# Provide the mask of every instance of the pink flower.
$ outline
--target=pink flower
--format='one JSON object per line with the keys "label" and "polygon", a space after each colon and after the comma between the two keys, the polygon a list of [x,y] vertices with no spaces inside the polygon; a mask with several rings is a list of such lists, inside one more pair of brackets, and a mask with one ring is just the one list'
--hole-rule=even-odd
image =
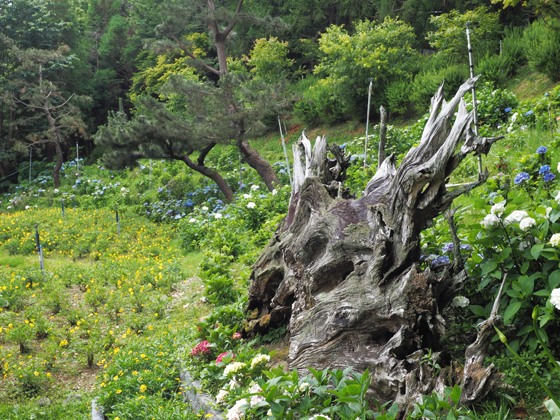
{"label": "pink flower", "polygon": [[209,354],[210,352],[209,344],[207,340],[204,340],[196,345],[191,351],[191,356],[195,356],[205,354]]}
{"label": "pink flower", "polygon": [[[227,352],[220,354],[216,360],[215,364],[222,362],[222,358],[230,353],[230,352]],[[235,355],[232,353],[231,353],[232,357],[232,361],[233,360],[235,359]]]}
{"label": "pink flower", "polygon": [[239,333],[234,333],[232,337],[234,340],[237,339],[241,338],[241,334]]}

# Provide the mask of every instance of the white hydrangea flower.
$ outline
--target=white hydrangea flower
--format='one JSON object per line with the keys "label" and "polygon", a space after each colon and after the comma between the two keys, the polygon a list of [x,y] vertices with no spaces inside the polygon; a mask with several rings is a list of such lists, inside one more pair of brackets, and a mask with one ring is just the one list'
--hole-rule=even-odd
{"label": "white hydrangea flower", "polygon": [[189,223],[194,223],[198,221],[194,218],[190,218],[189,221]]}
{"label": "white hydrangea flower", "polygon": [[30,208],[31,207],[27,205],[26,207],[25,205],[25,208],[26,210]]}
{"label": "white hydrangea flower", "polygon": [[265,354],[260,354],[252,359],[251,364],[251,369],[258,365],[267,363],[270,359],[270,356]]}
{"label": "white hydrangea flower", "polygon": [[489,214],[484,218],[483,222],[483,226],[484,225],[486,229],[489,229],[496,225],[500,223],[500,218],[494,214]]}
{"label": "white hydrangea flower", "polygon": [[235,362],[227,365],[224,370],[224,375],[227,376],[231,373],[235,374],[236,373],[240,371],[245,367],[246,367],[246,364],[241,362]]}
{"label": "white hydrangea flower", "polygon": [[259,189],[259,186],[257,185],[253,185],[252,184],[251,189],[254,191]]}
{"label": "white hydrangea flower", "polygon": [[202,209],[202,211],[206,212],[207,211],[210,209],[206,206],[203,206]]}
{"label": "white hydrangea flower", "polygon": [[216,400],[218,404],[222,404],[224,403],[227,396],[228,394],[229,396],[229,392],[223,389],[221,389],[218,393],[216,397]]}
{"label": "white hydrangea flower", "polygon": [[54,189],[54,193],[58,193],[60,191],[58,189]]}
{"label": "white hydrangea flower", "polygon": [[528,217],[528,213],[522,210],[514,210],[510,215],[505,218],[504,222],[507,226],[508,225],[512,223],[518,223],[522,221],[523,219]]}
{"label": "white hydrangea flower", "polygon": [[557,289],[552,290],[550,300],[551,304],[553,304],[556,308],[556,309],[560,310],[560,288],[555,288]]}
{"label": "white hydrangea flower", "polygon": [[[265,399],[262,395],[252,395],[250,398],[250,403],[252,408],[256,406],[256,405],[261,402],[266,400]],[[262,390],[258,384],[255,384],[249,388],[249,393],[260,393],[263,391]]]}
{"label": "white hydrangea flower", "polygon": [[236,402],[234,406],[229,409],[226,415],[227,420],[239,420],[243,419],[244,415],[244,412],[240,410],[240,407],[246,404],[248,404],[247,400],[243,399],[241,399]]}
{"label": "white hydrangea flower", "polygon": [[273,189],[272,194],[272,195],[276,196],[274,195],[277,195],[278,191],[275,189]]}
{"label": "white hydrangea flower", "polygon": [[256,204],[253,202],[249,202],[247,205],[248,208],[252,209],[256,207]]}
{"label": "white hydrangea flower", "polygon": [[230,381],[228,385],[228,387],[231,391],[234,387],[235,388],[239,387],[239,383],[234,379],[230,380]]}
{"label": "white hydrangea flower", "polygon": [[506,202],[504,201],[498,203],[493,205],[491,209],[491,214],[494,214],[498,216],[501,216],[505,210],[506,206]]}
{"label": "white hydrangea flower", "polygon": [[221,213],[214,213],[214,218],[217,219],[221,219],[223,217]]}
{"label": "white hydrangea flower", "polygon": [[526,231],[530,228],[536,226],[536,220],[530,217],[527,217],[520,221],[520,229],[524,231]]}
{"label": "white hydrangea flower", "polygon": [[463,296],[457,296],[452,300],[451,305],[453,307],[467,307],[470,303],[469,299]]}
{"label": "white hydrangea flower", "polygon": [[243,198],[246,199],[252,198],[252,195],[250,194],[243,194]]}
{"label": "white hydrangea flower", "polygon": [[560,244],[560,233],[557,233],[553,235],[552,236],[550,239],[550,244],[553,246],[559,246]]}
{"label": "white hydrangea flower", "polygon": [[122,186],[121,191],[125,191],[126,189],[127,188],[123,187]]}

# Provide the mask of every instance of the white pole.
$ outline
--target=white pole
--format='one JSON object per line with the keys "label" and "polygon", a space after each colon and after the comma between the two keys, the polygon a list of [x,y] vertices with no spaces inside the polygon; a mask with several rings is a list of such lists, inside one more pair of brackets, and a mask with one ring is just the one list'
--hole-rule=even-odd
{"label": "white pole", "polygon": [[76,156],[77,174],[78,179],[79,177],[79,145],[77,140],[76,143]]}
{"label": "white pole", "polygon": [[[469,66],[470,70],[470,77],[474,79],[474,68],[472,50],[470,36],[469,24],[467,22],[466,26],[466,30],[468,45]],[[478,137],[479,132],[477,112],[476,89],[475,85],[473,84],[472,90],[472,94],[474,117],[475,133]],[[478,166],[479,174],[482,174],[482,158],[480,154],[478,156]]]}
{"label": "white pole", "polygon": [[280,131],[285,158],[288,172],[290,184],[292,188],[293,188],[291,175],[289,162],[286,149],[285,141],[283,133],[281,123],[280,118],[278,115],[278,119]]}
{"label": "white pole", "polygon": [[368,91],[368,99],[367,112],[366,127],[364,157],[364,172],[366,168],[367,151],[368,135],[369,124],[370,106],[371,99],[372,83],[373,77],[368,80],[370,81]]}

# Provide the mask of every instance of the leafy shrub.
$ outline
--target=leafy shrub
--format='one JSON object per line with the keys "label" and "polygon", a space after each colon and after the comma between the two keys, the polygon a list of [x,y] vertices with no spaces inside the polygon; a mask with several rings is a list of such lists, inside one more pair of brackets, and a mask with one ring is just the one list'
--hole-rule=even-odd
{"label": "leafy shrub", "polygon": [[457,89],[468,77],[469,74],[467,65],[451,65],[435,70],[430,70],[426,72],[417,74],[414,80],[412,97],[416,104],[416,109],[422,112],[426,111],[427,105],[445,79],[445,91],[454,93]]}
{"label": "leafy shrub", "polygon": [[392,113],[399,115],[403,115],[407,114],[411,106],[412,83],[408,80],[397,80],[390,83],[386,88],[385,93],[388,110]]}
{"label": "leafy shrub", "polygon": [[560,81],[560,48],[557,47],[560,45],[560,32],[551,28],[544,20],[537,20],[525,31],[523,37],[525,49],[530,66],[541,73],[545,74],[553,81]]}
{"label": "leafy shrub", "polygon": [[303,90],[302,98],[294,103],[294,115],[302,122],[311,127],[321,124],[335,124],[344,120],[344,113],[342,105],[338,99],[333,94],[332,89],[319,82],[318,78],[314,77],[309,77],[298,83],[298,90]]}

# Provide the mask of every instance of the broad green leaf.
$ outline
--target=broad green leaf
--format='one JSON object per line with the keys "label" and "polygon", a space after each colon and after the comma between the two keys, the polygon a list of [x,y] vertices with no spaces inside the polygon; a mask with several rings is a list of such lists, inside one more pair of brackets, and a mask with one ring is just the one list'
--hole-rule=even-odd
{"label": "broad green leaf", "polygon": [[486,318],[488,314],[487,313],[485,309],[481,306],[477,305],[471,305],[469,308],[475,315]]}
{"label": "broad green leaf", "polygon": [[532,255],[534,259],[538,259],[539,256],[545,245],[544,243],[538,243],[540,244],[535,244],[531,249],[531,255]]}
{"label": "broad green leaf", "polygon": [[548,281],[550,288],[553,289],[557,288],[560,283],[560,269],[558,269],[554,271],[549,275]]}
{"label": "broad green leaf", "polygon": [[489,260],[482,264],[481,265],[482,271],[482,275],[485,275],[493,271],[497,268],[498,265],[497,262],[493,261],[494,260]]}
{"label": "broad green leaf", "polygon": [[522,301],[513,300],[512,301],[507,308],[504,314],[504,322],[508,325],[511,319],[512,319],[522,306]]}
{"label": "broad green leaf", "polygon": [[461,397],[462,390],[460,386],[456,385],[455,385],[452,392],[450,396],[452,401],[456,405],[458,404]]}

